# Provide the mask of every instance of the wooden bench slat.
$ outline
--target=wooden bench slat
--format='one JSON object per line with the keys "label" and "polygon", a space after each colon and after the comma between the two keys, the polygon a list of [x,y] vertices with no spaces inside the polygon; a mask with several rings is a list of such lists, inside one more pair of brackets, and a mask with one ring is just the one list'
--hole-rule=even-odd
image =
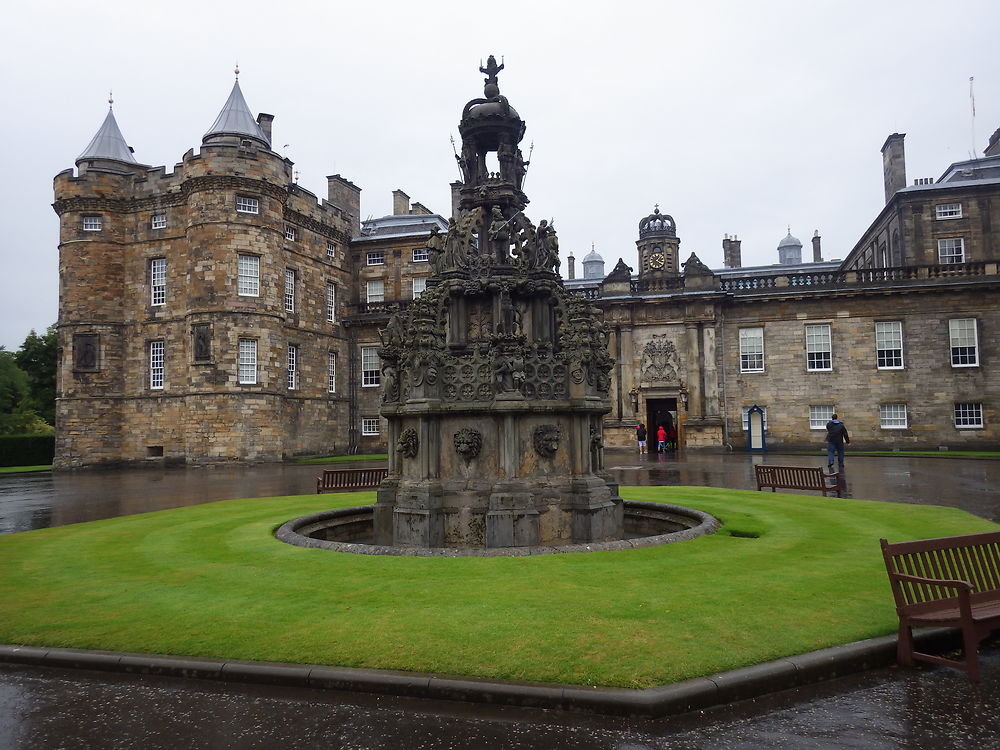
{"label": "wooden bench slat", "polygon": [[[761,464],[754,467],[759,492],[765,487],[771,487],[773,492],[779,488],[818,491],[825,496],[830,492],[836,492],[838,498],[841,494],[839,474],[835,473],[827,474],[819,467],[799,467]],[[834,479],[834,484],[828,484],[828,479]]]}
{"label": "wooden bench slat", "polygon": [[378,487],[381,482],[388,474],[388,468],[355,468],[353,469],[340,469],[324,470],[323,475],[317,478],[317,493],[331,490],[344,489],[358,489]]}
{"label": "wooden bench slat", "polygon": [[[950,665],[965,670],[971,682],[979,682],[978,644],[994,630],[1000,628],[1000,531],[896,543],[880,540],[899,619],[898,660],[901,665],[910,665],[914,659]],[[913,645],[912,627],[931,625],[946,625],[960,628],[963,636],[964,658],[960,661],[917,652]]]}

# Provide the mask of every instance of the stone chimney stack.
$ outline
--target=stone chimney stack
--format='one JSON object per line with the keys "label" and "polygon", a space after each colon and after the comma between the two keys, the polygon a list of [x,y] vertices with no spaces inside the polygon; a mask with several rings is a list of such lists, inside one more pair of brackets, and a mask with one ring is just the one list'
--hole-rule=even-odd
{"label": "stone chimney stack", "polygon": [[882,148],[885,192],[885,199],[887,204],[897,191],[907,186],[905,163],[904,142],[905,134],[894,133],[887,138]]}
{"label": "stone chimney stack", "polygon": [[1000,155],[1000,128],[998,128],[992,135],[984,152],[984,156],[996,156]]}
{"label": "stone chimney stack", "polygon": [[723,241],[724,259],[724,266],[728,268],[737,268],[741,267],[741,242],[735,235],[731,238],[726,234]]}
{"label": "stone chimney stack", "polygon": [[567,259],[567,265],[568,279],[573,280],[575,277],[575,257],[570,250]]}
{"label": "stone chimney stack", "polygon": [[813,254],[813,262],[822,262],[823,260],[821,250],[821,237],[818,230],[815,230],[812,238]]}
{"label": "stone chimney stack", "polygon": [[[256,120],[264,133],[269,143],[271,143],[272,137],[272,123],[274,119],[274,115],[263,113],[259,113]],[[272,151],[273,149],[273,143],[272,145]]]}
{"label": "stone chimney stack", "polygon": [[405,215],[410,213],[410,197],[404,192],[398,189],[393,191],[393,215]]}
{"label": "stone chimney stack", "polygon": [[341,209],[351,218],[351,231],[354,236],[360,235],[360,195],[361,189],[338,174],[328,177],[328,202]]}

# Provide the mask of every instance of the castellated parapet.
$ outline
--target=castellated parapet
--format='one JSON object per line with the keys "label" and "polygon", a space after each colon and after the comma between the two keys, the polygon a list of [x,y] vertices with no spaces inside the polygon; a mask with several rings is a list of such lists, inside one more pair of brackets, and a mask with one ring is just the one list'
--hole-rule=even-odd
{"label": "castellated parapet", "polygon": [[92,148],[78,159],[79,175],[68,169],[54,177],[55,210],[60,220],[60,298],[56,468],[162,459],[168,462],[238,460],[262,461],[341,450],[347,417],[347,338],[338,320],[350,281],[346,249],[358,220],[357,189],[338,175],[335,200],[322,200],[295,184],[292,162],[269,149],[262,132],[245,137],[233,132],[207,135],[200,152],[189,151],[171,173],[128,161],[121,153],[108,155]]}

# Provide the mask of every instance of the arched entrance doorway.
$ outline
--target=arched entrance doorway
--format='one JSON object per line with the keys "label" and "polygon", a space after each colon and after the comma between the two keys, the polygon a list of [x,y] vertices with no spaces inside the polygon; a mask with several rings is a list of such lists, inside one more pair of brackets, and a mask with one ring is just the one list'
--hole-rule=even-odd
{"label": "arched entrance doorway", "polygon": [[668,449],[675,451],[681,442],[677,419],[677,398],[647,398],[645,402],[646,406],[646,423],[649,436],[649,444],[651,448],[656,447],[656,436],[658,428],[662,423],[668,435]]}

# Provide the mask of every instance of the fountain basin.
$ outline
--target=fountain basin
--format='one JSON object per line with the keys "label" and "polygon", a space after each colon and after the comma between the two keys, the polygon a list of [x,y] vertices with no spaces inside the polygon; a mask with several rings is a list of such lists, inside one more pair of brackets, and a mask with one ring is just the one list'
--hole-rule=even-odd
{"label": "fountain basin", "polygon": [[447,557],[487,557],[623,550],[667,544],[692,539],[715,532],[722,524],[712,516],[699,510],[664,503],[624,500],[624,518],[625,538],[617,541],[543,546],[491,548],[409,547],[374,544],[374,505],[359,506],[325,511],[290,520],[277,529],[274,536],[281,541],[298,546],[358,554],[379,555]]}

